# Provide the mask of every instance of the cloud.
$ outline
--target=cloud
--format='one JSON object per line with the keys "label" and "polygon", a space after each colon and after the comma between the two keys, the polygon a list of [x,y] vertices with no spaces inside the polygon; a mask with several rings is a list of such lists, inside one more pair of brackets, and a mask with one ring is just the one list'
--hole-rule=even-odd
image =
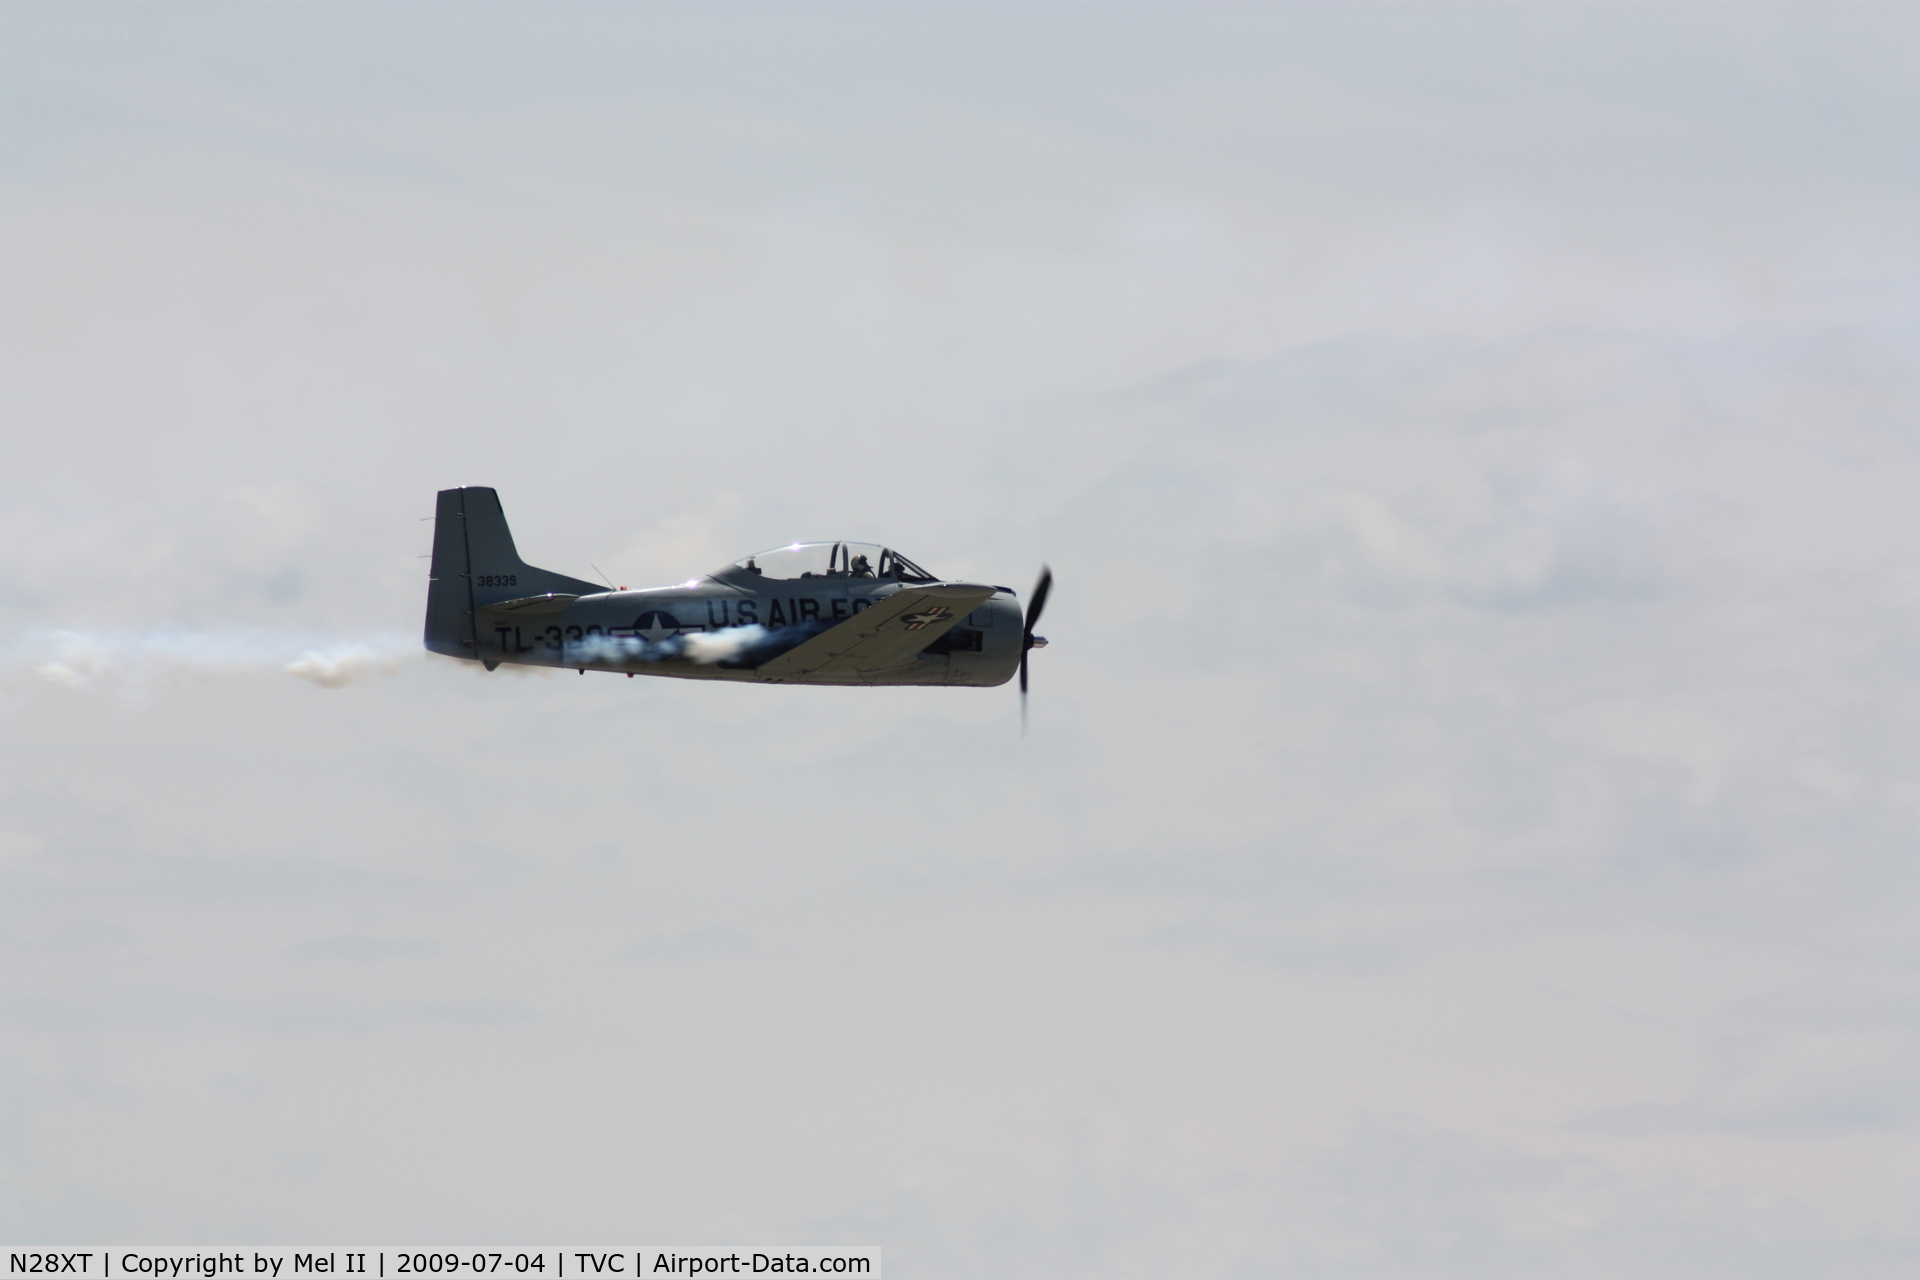
{"label": "cloud", "polygon": [[437,943],[423,939],[393,939],[354,934],[342,934],[329,937],[317,938],[290,948],[289,955],[301,960],[328,961],[332,960],[378,962],[432,957],[442,950]]}
{"label": "cloud", "polygon": [[707,927],[678,934],[653,936],[636,941],[626,949],[626,954],[635,960],[650,961],[745,953],[755,950],[751,939],[737,931],[720,926]]}
{"label": "cloud", "polygon": [[[1911,627],[1911,21],[1892,12],[1547,9],[1483,20],[1442,8],[1395,26],[1325,10],[901,10],[888,16],[498,9],[455,31],[419,12],[174,14],[149,39],[95,40],[84,17],[9,12],[12,111],[0,389],[13,451],[0,481],[3,650],[0,1178],[28,1236],[369,1236],[876,1240],[925,1275],[1728,1275],[1897,1273],[1911,1248]],[[751,688],[723,681],[523,679],[417,654],[432,492],[460,482],[500,485],[525,559],[583,578],[676,582],[757,548],[824,536],[880,540],[945,574],[1025,587],[1043,559],[1058,572],[1026,739],[1012,690]]]}
{"label": "cloud", "polygon": [[[1170,1180],[1124,1177],[1084,1166],[1056,1176],[1044,1192],[962,1170],[812,1228],[830,1238],[887,1237],[892,1257],[938,1259],[958,1272],[1036,1277],[1087,1266],[1090,1258],[1107,1274],[1147,1276],[1174,1270],[1233,1277],[1421,1275],[1504,1278],[1634,1274],[1665,1280],[1687,1277],[1894,1277],[1913,1256],[1905,1240],[1847,1229],[1794,1206],[1679,1177],[1659,1186],[1633,1185],[1592,1159],[1544,1156],[1462,1132],[1398,1119],[1371,1119],[1326,1145],[1288,1152],[1278,1177],[1220,1180],[1199,1194]],[[1026,1208],[1037,1201],[1053,1207],[1045,1217]]]}

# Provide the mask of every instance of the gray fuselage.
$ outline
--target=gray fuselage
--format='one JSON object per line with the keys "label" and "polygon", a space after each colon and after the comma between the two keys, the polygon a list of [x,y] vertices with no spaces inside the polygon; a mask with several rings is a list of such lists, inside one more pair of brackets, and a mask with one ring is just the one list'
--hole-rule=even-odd
{"label": "gray fuselage", "polygon": [[831,626],[904,589],[901,583],[842,578],[740,581],[746,574],[734,568],[684,586],[586,594],[551,612],[481,608],[477,610],[477,658],[488,661],[684,678],[845,685],[936,685],[997,686],[1009,680],[1018,668],[1022,635],[1020,606],[1012,592],[1000,591],[934,638],[928,648],[891,668],[870,672],[824,672],[805,675],[766,675],[753,668],[701,661],[687,654],[651,659],[638,655],[669,640],[756,626],[773,633],[810,624]]}

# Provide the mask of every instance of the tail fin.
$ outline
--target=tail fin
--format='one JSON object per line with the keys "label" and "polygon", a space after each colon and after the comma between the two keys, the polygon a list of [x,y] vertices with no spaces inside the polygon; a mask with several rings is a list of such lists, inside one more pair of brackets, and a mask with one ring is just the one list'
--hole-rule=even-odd
{"label": "tail fin", "polygon": [[526,565],[518,554],[495,489],[484,487],[467,487],[440,491],[438,495],[425,627],[425,647],[431,651],[461,658],[481,658],[481,638],[476,625],[476,611],[487,604],[550,592],[589,594],[605,591],[602,586]]}

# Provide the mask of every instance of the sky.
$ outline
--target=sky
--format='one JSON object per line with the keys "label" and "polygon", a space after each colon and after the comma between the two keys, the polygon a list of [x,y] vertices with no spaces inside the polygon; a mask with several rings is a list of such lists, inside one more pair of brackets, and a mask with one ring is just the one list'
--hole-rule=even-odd
{"label": "sky", "polygon": [[[1915,468],[1919,21],[1910,5],[193,5],[101,2],[0,9],[0,914],[0,1234],[23,1244],[879,1244],[895,1277],[1892,1278],[1916,1263]],[[888,543],[941,576],[1028,588],[1043,561],[1056,573],[1025,738],[1013,689],[811,689],[477,670],[418,651],[434,491],[494,485],[528,563],[636,586],[679,582],[763,547],[834,537]]]}

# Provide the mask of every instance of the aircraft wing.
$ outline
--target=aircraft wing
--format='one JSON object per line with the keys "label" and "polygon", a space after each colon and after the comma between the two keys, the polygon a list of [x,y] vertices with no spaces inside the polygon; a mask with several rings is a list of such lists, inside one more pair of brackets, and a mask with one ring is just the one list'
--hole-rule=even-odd
{"label": "aircraft wing", "polygon": [[960,582],[907,587],[756,668],[761,675],[798,676],[817,673],[875,671],[904,663],[996,593],[996,587]]}

